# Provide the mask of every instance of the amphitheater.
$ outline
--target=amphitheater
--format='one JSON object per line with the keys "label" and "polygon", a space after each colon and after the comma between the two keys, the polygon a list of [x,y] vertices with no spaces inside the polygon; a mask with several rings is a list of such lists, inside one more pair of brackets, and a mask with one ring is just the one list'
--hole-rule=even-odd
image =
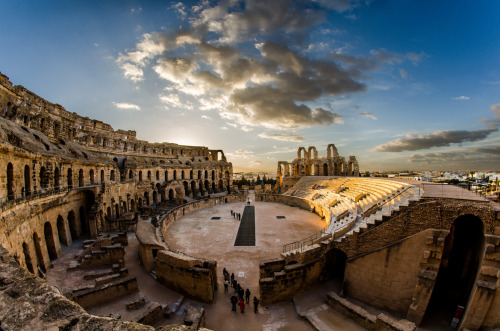
{"label": "amphitheater", "polygon": [[[210,329],[217,330],[441,330],[452,329],[487,330],[500,329],[500,204],[457,187],[404,180],[359,177],[359,166],[355,156],[341,157],[333,144],[327,146],[326,157],[319,157],[315,147],[299,148],[296,160],[278,162],[278,185],[237,188],[232,182],[232,165],[221,150],[137,140],[135,131],[114,130],[110,125],[72,113],[40,97],[21,86],[13,86],[7,77],[0,74],[0,169],[1,222],[0,227],[0,326],[5,330],[156,330]],[[261,300],[256,315],[250,304],[244,316],[230,311],[229,296],[222,287],[223,268],[235,273],[236,280]],[[241,214],[241,222],[233,216],[233,212]]]}

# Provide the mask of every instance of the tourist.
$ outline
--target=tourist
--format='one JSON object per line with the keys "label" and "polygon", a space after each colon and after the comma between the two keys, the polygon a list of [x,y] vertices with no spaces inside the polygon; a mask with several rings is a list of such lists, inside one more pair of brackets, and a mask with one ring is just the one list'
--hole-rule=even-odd
{"label": "tourist", "polygon": [[238,302],[240,309],[241,313],[244,313],[245,307],[245,303],[243,299],[241,297]]}
{"label": "tourist", "polygon": [[245,292],[243,288],[239,287],[238,294],[239,299],[242,299],[243,301],[244,297]]}
{"label": "tourist", "polygon": [[231,304],[232,304],[232,308],[231,311],[236,311],[236,304],[238,303],[238,299],[237,297],[233,295],[230,300]]}
{"label": "tourist", "polygon": [[224,292],[227,293],[228,291],[229,284],[228,280],[224,280]]}
{"label": "tourist", "polygon": [[233,280],[233,288],[235,292],[238,292],[238,284],[236,280]]}
{"label": "tourist", "polygon": [[235,215],[234,214],[233,210],[231,210],[231,216]]}
{"label": "tourist", "polygon": [[233,287],[234,281],[234,273],[231,273],[230,282],[231,282],[231,286]]}
{"label": "tourist", "polygon": [[245,294],[246,299],[246,303],[249,303],[251,293],[249,289],[247,287]]}
{"label": "tourist", "polygon": [[259,299],[258,299],[254,296],[253,302],[254,306],[254,313],[258,313],[258,306],[260,302]]}

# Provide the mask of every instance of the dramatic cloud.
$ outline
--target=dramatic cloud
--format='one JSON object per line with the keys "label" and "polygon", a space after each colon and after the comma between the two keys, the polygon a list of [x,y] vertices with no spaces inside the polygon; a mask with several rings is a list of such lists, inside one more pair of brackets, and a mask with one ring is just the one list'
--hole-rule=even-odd
{"label": "dramatic cloud", "polygon": [[475,164],[484,166],[485,162],[490,164],[500,161],[500,147],[487,147],[483,148],[476,148],[464,149],[457,151],[442,152],[430,153],[414,154],[409,157],[407,161],[414,163],[422,163],[427,164],[431,163],[436,164]]}
{"label": "dramatic cloud", "polygon": [[451,131],[437,131],[431,134],[425,135],[413,135],[409,134],[403,139],[397,139],[376,147],[372,151],[379,152],[397,152],[427,149],[434,147],[438,147],[449,146],[454,143],[457,144],[465,142],[470,142],[482,140],[492,133],[498,131],[498,129],[488,129],[472,131],[459,130]]}
{"label": "dramatic cloud", "polygon": [[[182,17],[189,15],[183,28],[171,33],[144,33],[135,48],[119,54],[116,60],[126,78],[138,83],[144,81],[146,69],[152,69],[165,83],[169,92],[160,96],[160,100],[167,105],[182,108],[186,97],[192,96],[195,101],[191,106],[204,111],[216,111],[227,123],[246,132],[257,126],[278,130],[287,130],[344,123],[343,117],[335,111],[340,107],[331,107],[333,98],[366,91],[364,80],[368,78],[367,73],[383,65],[396,65],[405,60],[417,61],[424,55],[413,53],[405,55],[391,53],[383,48],[370,51],[368,55],[354,56],[337,52],[326,57],[314,57],[304,50],[304,34],[322,22],[327,9],[345,12],[366,3],[358,0],[344,0],[307,2],[291,0],[280,0],[274,1],[255,0],[243,2],[225,1],[214,4],[207,1],[189,9],[180,2],[171,6]],[[400,75],[405,78],[408,74],[401,68]],[[364,116],[376,119],[372,114]],[[329,49],[325,43],[322,48]]]}
{"label": "dramatic cloud", "polygon": [[363,112],[358,114],[363,117],[367,117],[373,119],[373,120],[377,120],[377,116],[376,118],[372,113],[368,112]]}
{"label": "dramatic cloud", "polygon": [[466,96],[458,96],[460,97],[451,98],[454,100],[470,100],[470,97]]}
{"label": "dramatic cloud", "polygon": [[141,110],[139,106],[134,104],[128,103],[123,103],[113,102],[113,104],[116,108],[120,109],[131,110],[135,110],[139,111]]}
{"label": "dramatic cloud", "polygon": [[273,134],[265,133],[261,133],[257,136],[264,138],[273,139],[281,141],[286,141],[301,142],[305,140],[305,138],[297,134]]}

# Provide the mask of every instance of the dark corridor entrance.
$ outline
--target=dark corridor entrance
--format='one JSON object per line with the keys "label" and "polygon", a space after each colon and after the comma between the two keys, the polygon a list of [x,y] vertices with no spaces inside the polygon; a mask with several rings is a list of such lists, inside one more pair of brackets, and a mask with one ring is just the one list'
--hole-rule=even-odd
{"label": "dark corridor entrance", "polygon": [[449,329],[454,313],[459,305],[467,308],[466,306],[473,288],[483,253],[484,243],[483,225],[480,219],[472,215],[464,215],[455,220],[445,241],[441,262],[433,292],[430,300],[423,320],[421,326],[430,327],[438,327],[444,330]]}
{"label": "dark corridor entrance", "polygon": [[335,289],[337,293],[341,293],[343,287],[344,277],[346,267],[347,255],[341,250],[337,249],[333,249],[328,251],[326,255],[325,265],[322,271],[322,279],[327,280],[332,279]]}

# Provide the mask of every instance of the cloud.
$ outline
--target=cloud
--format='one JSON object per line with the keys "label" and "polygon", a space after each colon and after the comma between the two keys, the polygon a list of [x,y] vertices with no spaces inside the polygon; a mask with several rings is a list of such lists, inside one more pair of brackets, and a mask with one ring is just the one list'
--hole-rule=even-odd
{"label": "cloud", "polygon": [[226,155],[232,158],[239,159],[247,159],[252,158],[254,157],[254,153],[252,151],[243,149],[239,149],[241,150],[238,150],[233,153],[226,153]]}
{"label": "cloud", "polygon": [[470,100],[470,97],[466,96],[458,96],[460,97],[451,98],[454,100]]}
{"label": "cloud", "polygon": [[418,53],[412,52],[407,53],[406,56],[414,65],[417,65],[425,59],[429,57],[427,54],[422,51],[423,52]]}
{"label": "cloud", "polygon": [[459,144],[465,142],[470,142],[482,140],[492,133],[499,130],[495,128],[493,129],[488,129],[472,131],[460,130],[448,131],[437,131],[431,134],[423,135],[417,135],[407,134],[405,138],[394,140],[382,145],[377,146],[371,151],[380,152],[397,152],[418,150],[436,147],[450,146],[452,144]]}
{"label": "cloud", "polygon": [[173,93],[169,93],[167,94],[160,94],[159,96],[159,100],[163,103],[167,104],[168,106],[172,106],[177,108],[188,109],[190,110],[194,108],[193,107],[190,102],[185,102],[181,101],[178,94]]}
{"label": "cloud", "polygon": [[312,0],[317,3],[323,7],[330,9],[332,9],[341,13],[347,11],[351,10],[356,7],[360,5],[360,1],[354,0]]}
{"label": "cloud", "polygon": [[280,31],[290,35],[303,32],[311,27],[320,23],[324,20],[324,13],[311,4],[304,2],[289,0],[274,1],[257,0],[246,2],[243,11],[241,3],[234,1],[222,2],[212,7],[197,10],[198,17],[192,20],[192,24],[195,29],[206,30],[221,36],[219,41],[226,43],[230,43],[240,41],[244,39],[252,39],[259,35],[271,35]]}
{"label": "cloud", "polygon": [[363,117],[367,117],[373,119],[373,120],[377,120],[378,118],[373,115],[372,113],[368,112],[363,112],[358,114]]}
{"label": "cloud", "polygon": [[458,164],[462,165],[467,164],[475,164],[484,168],[485,163],[493,164],[491,163],[500,161],[500,147],[495,147],[471,148],[467,149],[463,149],[456,151],[428,153],[414,154],[409,156],[408,161],[412,163],[422,163],[427,164],[431,163],[440,164]]}
{"label": "cloud", "polygon": [[500,118],[500,103],[498,104],[493,105],[489,108],[495,113],[495,118]]}
{"label": "cloud", "polygon": [[399,70],[400,75],[403,79],[407,79],[408,75],[408,72],[406,70],[402,69]]}
{"label": "cloud", "polygon": [[140,111],[141,110],[139,106],[134,104],[121,102],[112,102],[115,107],[119,109],[132,110]]}
{"label": "cloud", "polygon": [[212,118],[206,115],[203,115],[200,117],[206,120],[212,120]]}
{"label": "cloud", "polygon": [[[305,138],[297,134],[280,134],[276,133],[272,134],[268,133],[260,133],[258,136],[261,138],[273,139],[281,141],[287,141],[300,142],[305,141]],[[278,148],[276,145],[274,148]]]}

